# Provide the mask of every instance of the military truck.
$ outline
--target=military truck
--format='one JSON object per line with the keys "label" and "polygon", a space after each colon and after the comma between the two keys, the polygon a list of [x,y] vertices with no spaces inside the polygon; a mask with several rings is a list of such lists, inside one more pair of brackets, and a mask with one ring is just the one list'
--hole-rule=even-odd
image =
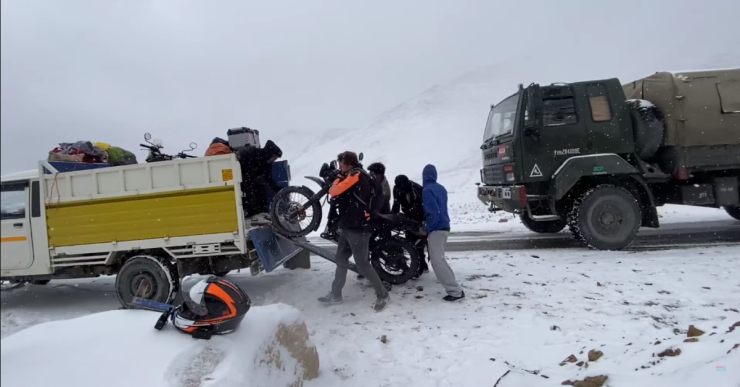
{"label": "military truck", "polygon": [[740,68],[737,69],[684,72],[661,72],[623,85],[616,78],[561,84],[520,86],[518,91],[491,108],[481,148],[483,157],[478,197],[492,211],[502,210],[519,214],[524,225],[533,231],[541,233],[558,233],[567,225],[574,236],[588,246],[599,249],[622,249],[631,243],[640,227],[660,227],[656,208],[667,203],[711,207],[724,207],[730,216],[740,220],[738,185],[740,177]]}

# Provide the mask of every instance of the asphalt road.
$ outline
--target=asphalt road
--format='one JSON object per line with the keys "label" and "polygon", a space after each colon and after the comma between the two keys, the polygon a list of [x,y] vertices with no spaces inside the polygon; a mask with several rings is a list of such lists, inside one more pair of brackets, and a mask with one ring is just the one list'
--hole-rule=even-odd
{"label": "asphalt road", "polygon": [[[667,224],[657,229],[641,228],[636,239],[626,250],[658,250],[679,247],[689,247],[713,245],[725,245],[740,244],[740,221],[729,219],[729,220],[701,222]],[[447,251],[463,251],[509,249],[547,249],[570,248],[582,248],[583,245],[574,240],[567,228],[557,234],[539,234],[531,232],[504,233],[482,232],[455,233],[450,236]]]}
{"label": "asphalt road", "polygon": [[[740,221],[729,219],[728,220],[667,224],[657,229],[641,228],[635,241],[624,250],[640,251],[720,245],[740,245]],[[513,233],[495,232],[470,232],[452,233],[448,239],[447,251],[511,250],[524,249],[554,249],[583,248],[583,245],[574,240],[567,228],[557,234],[539,234],[532,232],[517,232]],[[318,238],[312,238],[311,242],[334,251],[334,245]]]}

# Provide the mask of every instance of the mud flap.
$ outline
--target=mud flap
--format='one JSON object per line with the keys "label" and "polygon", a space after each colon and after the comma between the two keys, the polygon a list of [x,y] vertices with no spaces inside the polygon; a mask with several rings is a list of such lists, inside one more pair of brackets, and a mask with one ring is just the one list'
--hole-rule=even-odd
{"label": "mud flap", "polygon": [[266,272],[270,272],[301,252],[303,249],[288,239],[278,237],[270,227],[260,227],[251,229],[248,233],[248,236],[254,245],[263,268]]}

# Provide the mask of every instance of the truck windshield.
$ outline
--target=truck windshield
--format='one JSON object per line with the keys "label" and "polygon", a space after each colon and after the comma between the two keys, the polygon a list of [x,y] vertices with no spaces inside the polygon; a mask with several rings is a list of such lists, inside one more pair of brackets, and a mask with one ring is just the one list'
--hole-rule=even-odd
{"label": "truck windshield", "polygon": [[520,94],[517,93],[507,98],[491,109],[486,126],[483,141],[486,141],[492,138],[511,133],[514,127],[516,112]]}

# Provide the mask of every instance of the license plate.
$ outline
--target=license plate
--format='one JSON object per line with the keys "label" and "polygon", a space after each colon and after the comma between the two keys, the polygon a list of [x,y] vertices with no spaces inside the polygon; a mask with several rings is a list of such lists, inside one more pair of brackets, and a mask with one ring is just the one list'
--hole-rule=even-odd
{"label": "license plate", "polygon": [[512,195],[511,190],[511,188],[503,188],[502,191],[502,198],[505,199],[511,199]]}

